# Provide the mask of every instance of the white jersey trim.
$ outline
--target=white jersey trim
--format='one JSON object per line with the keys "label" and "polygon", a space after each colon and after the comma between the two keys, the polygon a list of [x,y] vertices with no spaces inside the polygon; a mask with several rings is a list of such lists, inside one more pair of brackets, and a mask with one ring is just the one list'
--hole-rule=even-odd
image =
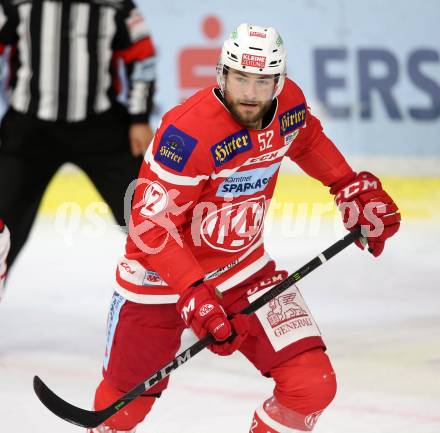
{"label": "white jersey trim", "polygon": [[240,165],[231,169],[224,169],[217,173],[213,173],[210,175],[198,175],[193,177],[187,176],[177,175],[162,168],[154,159],[152,151],[153,145],[149,146],[145,155],[145,162],[149,164],[152,171],[161,179],[169,183],[186,186],[197,186],[202,180],[223,178],[227,178],[239,171],[241,167],[267,162],[275,162],[282,159],[289,149],[291,144],[287,144],[278,150],[254,157],[250,158]]}
{"label": "white jersey trim", "polygon": [[205,280],[208,280],[220,277],[222,275],[229,270],[236,266],[240,263],[257,249],[263,244],[263,238],[261,237],[258,241],[247,250],[244,254],[234,261],[229,263],[224,266],[213,271],[208,272],[205,277]]}
{"label": "white jersey trim", "polygon": [[[131,259],[122,256],[118,262],[117,267],[120,279],[130,284],[141,287],[162,287],[167,286],[164,280],[155,272],[145,268],[139,261]],[[205,274],[205,280],[210,280],[215,279],[221,276],[238,265],[259,247],[263,244],[263,239],[261,239],[241,256],[235,260],[222,267]],[[149,274],[156,277],[153,282],[145,283]],[[160,295],[151,295],[155,297]]]}
{"label": "white jersey trim", "polygon": [[122,287],[118,284],[115,285],[115,291],[126,299],[132,302],[143,304],[168,304],[177,303],[179,297],[177,294],[171,295],[155,295],[137,294]]}
{"label": "white jersey trim", "polygon": [[211,174],[211,179],[223,178],[227,178],[233,175],[237,172],[243,167],[256,164],[268,162],[274,163],[282,159],[289,149],[290,148],[290,144],[284,146],[276,151],[270,152],[254,157],[248,159],[242,164],[231,169],[226,169],[219,171],[221,172]]}
{"label": "white jersey trim", "polygon": [[238,272],[230,278],[221,283],[216,285],[217,289],[223,292],[232,288],[248,278],[255,273],[262,269],[267,263],[271,261],[271,258],[266,252],[263,256],[250,265],[244,268]]}
{"label": "white jersey trim", "polygon": [[209,175],[198,175],[194,177],[178,175],[169,172],[163,169],[154,159],[152,151],[152,145],[150,145],[145,155],[145,162],[150,165],[150,169],[162,180],[166,182],[178,185],[187,186],[196,186],[203,180],[209,179]]}
{"label": "white jersey trim", "polygon": [[[148,274],[155,274],[159,278],[153,283],[148,284],[148,287],[153,288],[154,286],[161,287],[167,286],[165,282],[157,274],[144,268],[138,261],[128,259],[123,256],[118,263],[118,273],[121,280],[139,287],[145,287],[144,283]],[[255,273],[264,267],[272,259],[265,251],[264,255],[248,266],[247,266],[223,282],[215,285],[222,292],[229,290]],[[178,298],[177,294],[166,295],[154,294],[141,294],[135,293],[123,287],[116,283],[116,291],[130,301],[145,304],[164,304],[177,302]],[[214,280],[235,267],[259,247],[262,243],[261,240],[242,256],[229,264],[212,272],[206,274],[205,280]]]}

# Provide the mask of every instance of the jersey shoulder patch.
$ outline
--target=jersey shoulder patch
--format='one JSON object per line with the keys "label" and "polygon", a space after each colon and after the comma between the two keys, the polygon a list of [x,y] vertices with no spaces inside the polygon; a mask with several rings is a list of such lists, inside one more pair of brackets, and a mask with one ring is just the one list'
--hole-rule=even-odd
{"label": "jersey shoulder patch", "polygon": [[286,111],[279,115],[280,133],[281,136],[284,136],[288,133],[296,130],[305,124],[306,116],[306,111],[307,111],[305,103],[302,103]]}
{"label": "jersey shoulder patch", "polygon": [[190,157],[198,141],[198,140],[172,125],[169,125],[163,132],[154,157],[155,160],[172,169],[178,172],[182,172]]}
{"label": "jersey shoulder patch", "polygon": [[303,93],[297,84],[289,79],[286,79],[284,87],[278,99],[279,103],[278,110],[278,118],[280,130],[280,134],[283,138],[287,136],[289,142],[291,136],[297,134],[300,127],[305,125],[307,114],[307,104]]}

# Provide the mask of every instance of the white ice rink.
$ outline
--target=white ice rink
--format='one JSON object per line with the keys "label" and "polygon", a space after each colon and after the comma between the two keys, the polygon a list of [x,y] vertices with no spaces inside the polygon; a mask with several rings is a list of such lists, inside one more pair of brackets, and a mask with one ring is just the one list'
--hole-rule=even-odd
{"label": "white ice rink", "polygon": [[[390,241],[382,257],[376,259],[352,246],[304,279],[299,285],[323,332],[338,379],[339,389],[333,405],[324,413],[315,429],[315,433],[440,433],[440,255],[439,251],[440,229],[433,224],[415,222],[404,222],[398,236]],[[0,433],[54,433],[81,432],[80,428],[59,419],[42,406],[33,393],[32,378],[36,373],[57,393],[72,403],[86,408],[90,406],[95,386],[99,379],[104,342],[106,311],[111,296],[116,257],[122,252],[123,235],[111,229],[96,239],[80,228],[68,242],[55,232],[53,222],[40,219],[10,278],[7,294],[0,307]],[[146,422],[138,431],[142,433],[247,433],[253,411],[272,391],[271,381],[262,377],[239,355],[224,359],[205,351],[183,366],[172,376],[169,390],[161,398]],[[268,239],[268,250],[281,266],[292,272],[341,236],[328,226],[316,236],[303,235],[297,238],[281,235],[280,229],[273,229]],[[190,345],[190,336],[183,342]]]}

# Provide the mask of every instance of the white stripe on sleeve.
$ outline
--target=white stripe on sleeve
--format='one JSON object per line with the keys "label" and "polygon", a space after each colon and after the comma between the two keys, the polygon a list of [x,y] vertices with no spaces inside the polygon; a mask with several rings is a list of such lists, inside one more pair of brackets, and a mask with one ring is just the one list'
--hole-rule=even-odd
{"label": "white stripe on sleeve", "polygon": [[198,175],[194,177],[178,175],[165,170],[155,161],[152,153],[152,149],[153,145],[150,144],[145,155],[145,162],[149,164],[152,171],[162,180],[166,182],[184,186],[195,186],[199,184],[202,180],[209,179],[209,175]]}

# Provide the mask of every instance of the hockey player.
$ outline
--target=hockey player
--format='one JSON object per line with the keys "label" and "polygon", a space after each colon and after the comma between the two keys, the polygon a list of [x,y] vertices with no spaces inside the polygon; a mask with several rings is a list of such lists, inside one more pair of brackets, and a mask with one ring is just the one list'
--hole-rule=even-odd
{"label": "hockey player", "polygon": [[[264,248],[262,233],[263,222],[273,193],[281,161],[285,156],[294,161],[309,175],[327,186],[344,212],[343,216],[347,229],[363,225],[377,230],[368,235],[368,249],[375,256],[381,255],[386,240],[399,229],[400,215],[394,202],[382,188],[380,180],[369,172],[355,173],[322,129],[320,122],[311,112],[300,88],[286,76],[286,56],[282,39],[274,28],[241,24],[224,43],[218,65],[218,87],[206,88],[166,114],[145,157],[134,195],[130,225],[125,254],[117,266],[117,287],[110,309],[103,378],[96,391],[94,405],[96,410],[104,408],[176,355],[184,327],[191,327],[199,338],[210,332],[218,342],[209,348],[219,355],[228,355],[238,349],[263,375],[274,379],[274,392],[255,412],[250,429],[254,433],[280,433],[312,430],[319,416],[332,400],[336,391],[335,375],[318,328],[298,288],[293,287],[250,317],[237,314],[227,319],[288,275],[285,271],[278,270]],[[168,384],[167,378],[104,423],[95,432],[134,432]],[[234,328],[237,338],[226,342]]]}
{"label": "hockey player", "polygon": [[2,300],[4,287],[6,276],[6,272],[7,268],[6,261],[7,257],[10,247],[10,237],[9,232],[2,219],[0,219],[0,301]]}

